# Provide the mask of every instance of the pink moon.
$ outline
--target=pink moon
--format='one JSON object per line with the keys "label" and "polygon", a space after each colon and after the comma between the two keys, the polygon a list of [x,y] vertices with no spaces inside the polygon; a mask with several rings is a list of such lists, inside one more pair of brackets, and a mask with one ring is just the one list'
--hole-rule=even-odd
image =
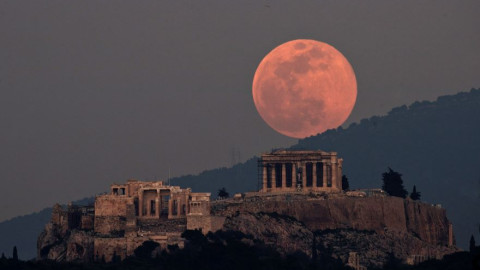
{"label": "pink moon", "polygon": [[329,44],[313,40],[301,39],[287,42],[277,47],[267,54],[260,63],[254,75],[252,90],[254,103],[260,115],[268,125],[278,132],[289,137],[303,138],[321,133],[329,129],[336,128],[344,123],[350,114],[355,104],[357,93],[357,84],[355,75],[352,67],[345,57],[337,50]]}

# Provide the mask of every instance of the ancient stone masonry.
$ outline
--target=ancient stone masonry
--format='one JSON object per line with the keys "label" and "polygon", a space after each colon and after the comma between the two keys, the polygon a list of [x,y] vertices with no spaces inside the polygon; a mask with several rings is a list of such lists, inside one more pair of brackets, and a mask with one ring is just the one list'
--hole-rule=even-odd
{"label": "ancient stone masonry", "polygon": [[276,248],[282,254],[300,251],[313,257],[315,243],[315,253],[331,249],[334,256],[355,269],[361,270],[371,266],[380,267],[390,252],[411,265],[432,257],[439,258],[456,251],[452,225],[447,218],[445,209],[418,201],[389,196],[381,189],[363,189],[343,192],[341,179],[342,173],[342,160],[335,152],[313,151],[291,151],[281,150],[262,155],[259,161],[261,187],[259,191],[236,194],[230,199],[210,201],[210,193],[193,193],[190,188],[166,185],[163,181],[149,182],[130,180],[123,184],[112,184],[109,193],[96,196],[94,206],[54,205],[51,221],[39,237],[37,245],[39,259],[88,262],[101,260],[110,261],[116,256],[123,259],[134,254],[135,250],[146,241],[154,241],[160,245],[158,251],[165,249],[170,245],[184,246],[184,240],[181,236],[184,231],[198,229],[205,233],[226,230],[240,231]]}
{"label": "ancient stone masonry", "polygon": [[356,270],[366,270],[368,269],[364,266],[360,264],[360,260],[358,256],[357,252],[349,252],[348,260],[347,265],[348,266],[349,266]]}
{"label": "ancient stone masonry", "polygon": [[[39,238],[38,259],[75,260],[89,261],[100,260],[111,261],[114,255],[123,259],[133,254],[135,249],[146,241],[151,240],[160,244],[161,248],[165,248],[169,245],[176,245],[183,246],[181,235],[187,228],[194,229],[199,229],[207,232],[216,227],[215,223],[216,219],[210,216],[210,193],[192,193],[190,188],[184,189],[177,186],[164,185],[163,181],[151,182],[144,182],[136,180],[129,180],[124,184],[115,184],[111,185],[110,193],[96,196],[94,207],[82,207],[70,205],[65,211],[59,204],[54,207],[51,221],[47,226],[46,230]],[[59,238],[76,238],[75,245],[71,247],[67,246],[55,245]]]}
{"label": "ancient stone masonry", "polygon": [[259,160],[259,167],[261,168],[262,184],[261,192],[301,191],[308,192],[340,192],[342,189],[342,167],[343,159],[337,157],[337,152],[311,151],[297,151],[279,150],[267,154],[263,154]]}

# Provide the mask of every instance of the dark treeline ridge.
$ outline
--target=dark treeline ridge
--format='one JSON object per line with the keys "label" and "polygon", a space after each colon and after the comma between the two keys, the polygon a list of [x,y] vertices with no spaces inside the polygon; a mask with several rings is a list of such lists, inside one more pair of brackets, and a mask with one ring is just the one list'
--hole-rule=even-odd
{"label": "dark treeline ridge", "polygon": [[[181,270],[186,269],[208,270],[265,269],[330,269],[335,270],[352,269],[333,257],[327,250],[316,248],[321,252],[315,252],[311,258],[300,252],[283,256],[273,249],[247,235],[240,232],[228,231],[220,231],[204,235],[198,231],[186,231],[183,235],[187,240],[185,248],[181,249],[176,246],[172,246],[151,258],[152,253],[155,249],[155,245],[150,245],[146,242],[135,251],[135,255],[122,261],[118,260],[109,263],[99,262],[86,264],[78,263],[60,263],[52,261],[21,261],[4,258],[0,259],[0,269],[42,269],[46,270],[51,269],[133,269],[176,269]],[[445,257],[442,261],[435,260],[427,261],[415,266],[409,266],[404,264],[392,257],[381,269],[422,269],[426,270],[435,269],[471,269],[474,259],[478,260],[478,256],[468,252],[459,252]]]}

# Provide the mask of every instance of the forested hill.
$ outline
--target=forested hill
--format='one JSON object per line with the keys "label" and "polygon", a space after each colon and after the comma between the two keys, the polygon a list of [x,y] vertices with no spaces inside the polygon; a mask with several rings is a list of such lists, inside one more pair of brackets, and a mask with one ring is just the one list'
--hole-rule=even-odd
{"label": "forested hill", "polygon": [[[478,237],[478,228],[480,221],[480,139],[480,89],[472,89],[471,92],[439,97],[435,102],[416,102],[408,106],[403,106],[392,109],[386,116],[375,116],[352,125],[345,129],[340,128],[301,140],[290,149],[319,149],[327,151],[336,151],[344,160],[343,168],[352,188],[381,187],[381,174],[390,168],[403,174],[404,183],[409,193],[415,183],[422,196],[422,200],[432,203],[439,203],[447,209],[447,215],[453,223],[457,242],[461,247],[466,248],[470,235],[475,232]],[[191,187],[193,191],[206,191],[215,196],[218,189],[225,187],[230,194],[241,192],[257,190],[257,158],[254,157],[247,161],[229,168],[222,168],[206,171],[198,175],[188,175],[172,179],[170,184]],[[0,252],[11,253],[13,242],[19,247],[19,255],[23,258],[31,258],[35,256],[36,238],[43,228],[43,221],[49,218],[48,210],[0,223]],[[42,222],[31,222],[37,220]]]}
{"label": "forested hill", "polygon": [[329,151],[337,151],[344,160],[344,173],[349,177],[352,188],[381,186],[381,174],[389,167],[403,174],[404,184],[410,193],[414,183],[422,194],[422,200],[433,203],[439,203],[447,209],[447,214],[454,226],[457,244],[465,248],[472,232],[478,234],[480,218],[480,151],[480,89],[472,89],[471,92],[439,97],[435,102],[416,102],[410,105],[394,108],[385,116],[366,119],[345,129],[332,130],[320,135],[301,140],[292,149],[321,149]]}
{"label": "forested hill", "polygon": [[[439,203],[447,209],[447,214],[453,223],[457,242],[461,247],[466,247],[471,234],[478,233],[478,226],[480,222],[480,153],[480,89],[473,89],[469,92],[464,92],[454,95],[442,96],[433,102],[417,102],[392,109],[386,116],[375,116],[350,125],[347,129],[340,128],[301,140],[289,149],[319,149],[327,151],[336,151],[344,160],[343,168],[352,188],[381,187],[381,174],[390,167],[403,174],[405,187],[410,193],[414,184],[422,194],[422,200],[435,204]],[[174,179],[174,183],[192,187],[196,190],[201,190],[214,192],[224,185],[230,193],[257,189],[257,176],[256,157],[244,163],[229,169],[224,168],[205,172],[197,176],[187,176]]]}

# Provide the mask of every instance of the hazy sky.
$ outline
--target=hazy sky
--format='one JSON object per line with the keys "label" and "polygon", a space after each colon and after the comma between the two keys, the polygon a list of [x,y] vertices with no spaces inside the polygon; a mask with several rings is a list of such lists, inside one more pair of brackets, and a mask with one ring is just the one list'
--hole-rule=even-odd
{"label": "hazy sky", "polygon": [[227,166],[271,148],[291,145],[297,141],[277,133],[264,123],[256,111],[251,94],[251,84],[256,67],[265,54],[283,42],[298,38],[314,39],[331,44],[344,54],[355,70],[358,83],[357,103],[347,124],[375,114],[384,114],[394,106],[480,87],[480,1],[223,1],[30,1],[0,1],[0,161],[0,220],[42,209],[58,201],[64,203],[106,190],[111,182],[122,182],[131,177],[142,179],[166,178],[170,167],[171,176],[200,172],[205,169]]}

